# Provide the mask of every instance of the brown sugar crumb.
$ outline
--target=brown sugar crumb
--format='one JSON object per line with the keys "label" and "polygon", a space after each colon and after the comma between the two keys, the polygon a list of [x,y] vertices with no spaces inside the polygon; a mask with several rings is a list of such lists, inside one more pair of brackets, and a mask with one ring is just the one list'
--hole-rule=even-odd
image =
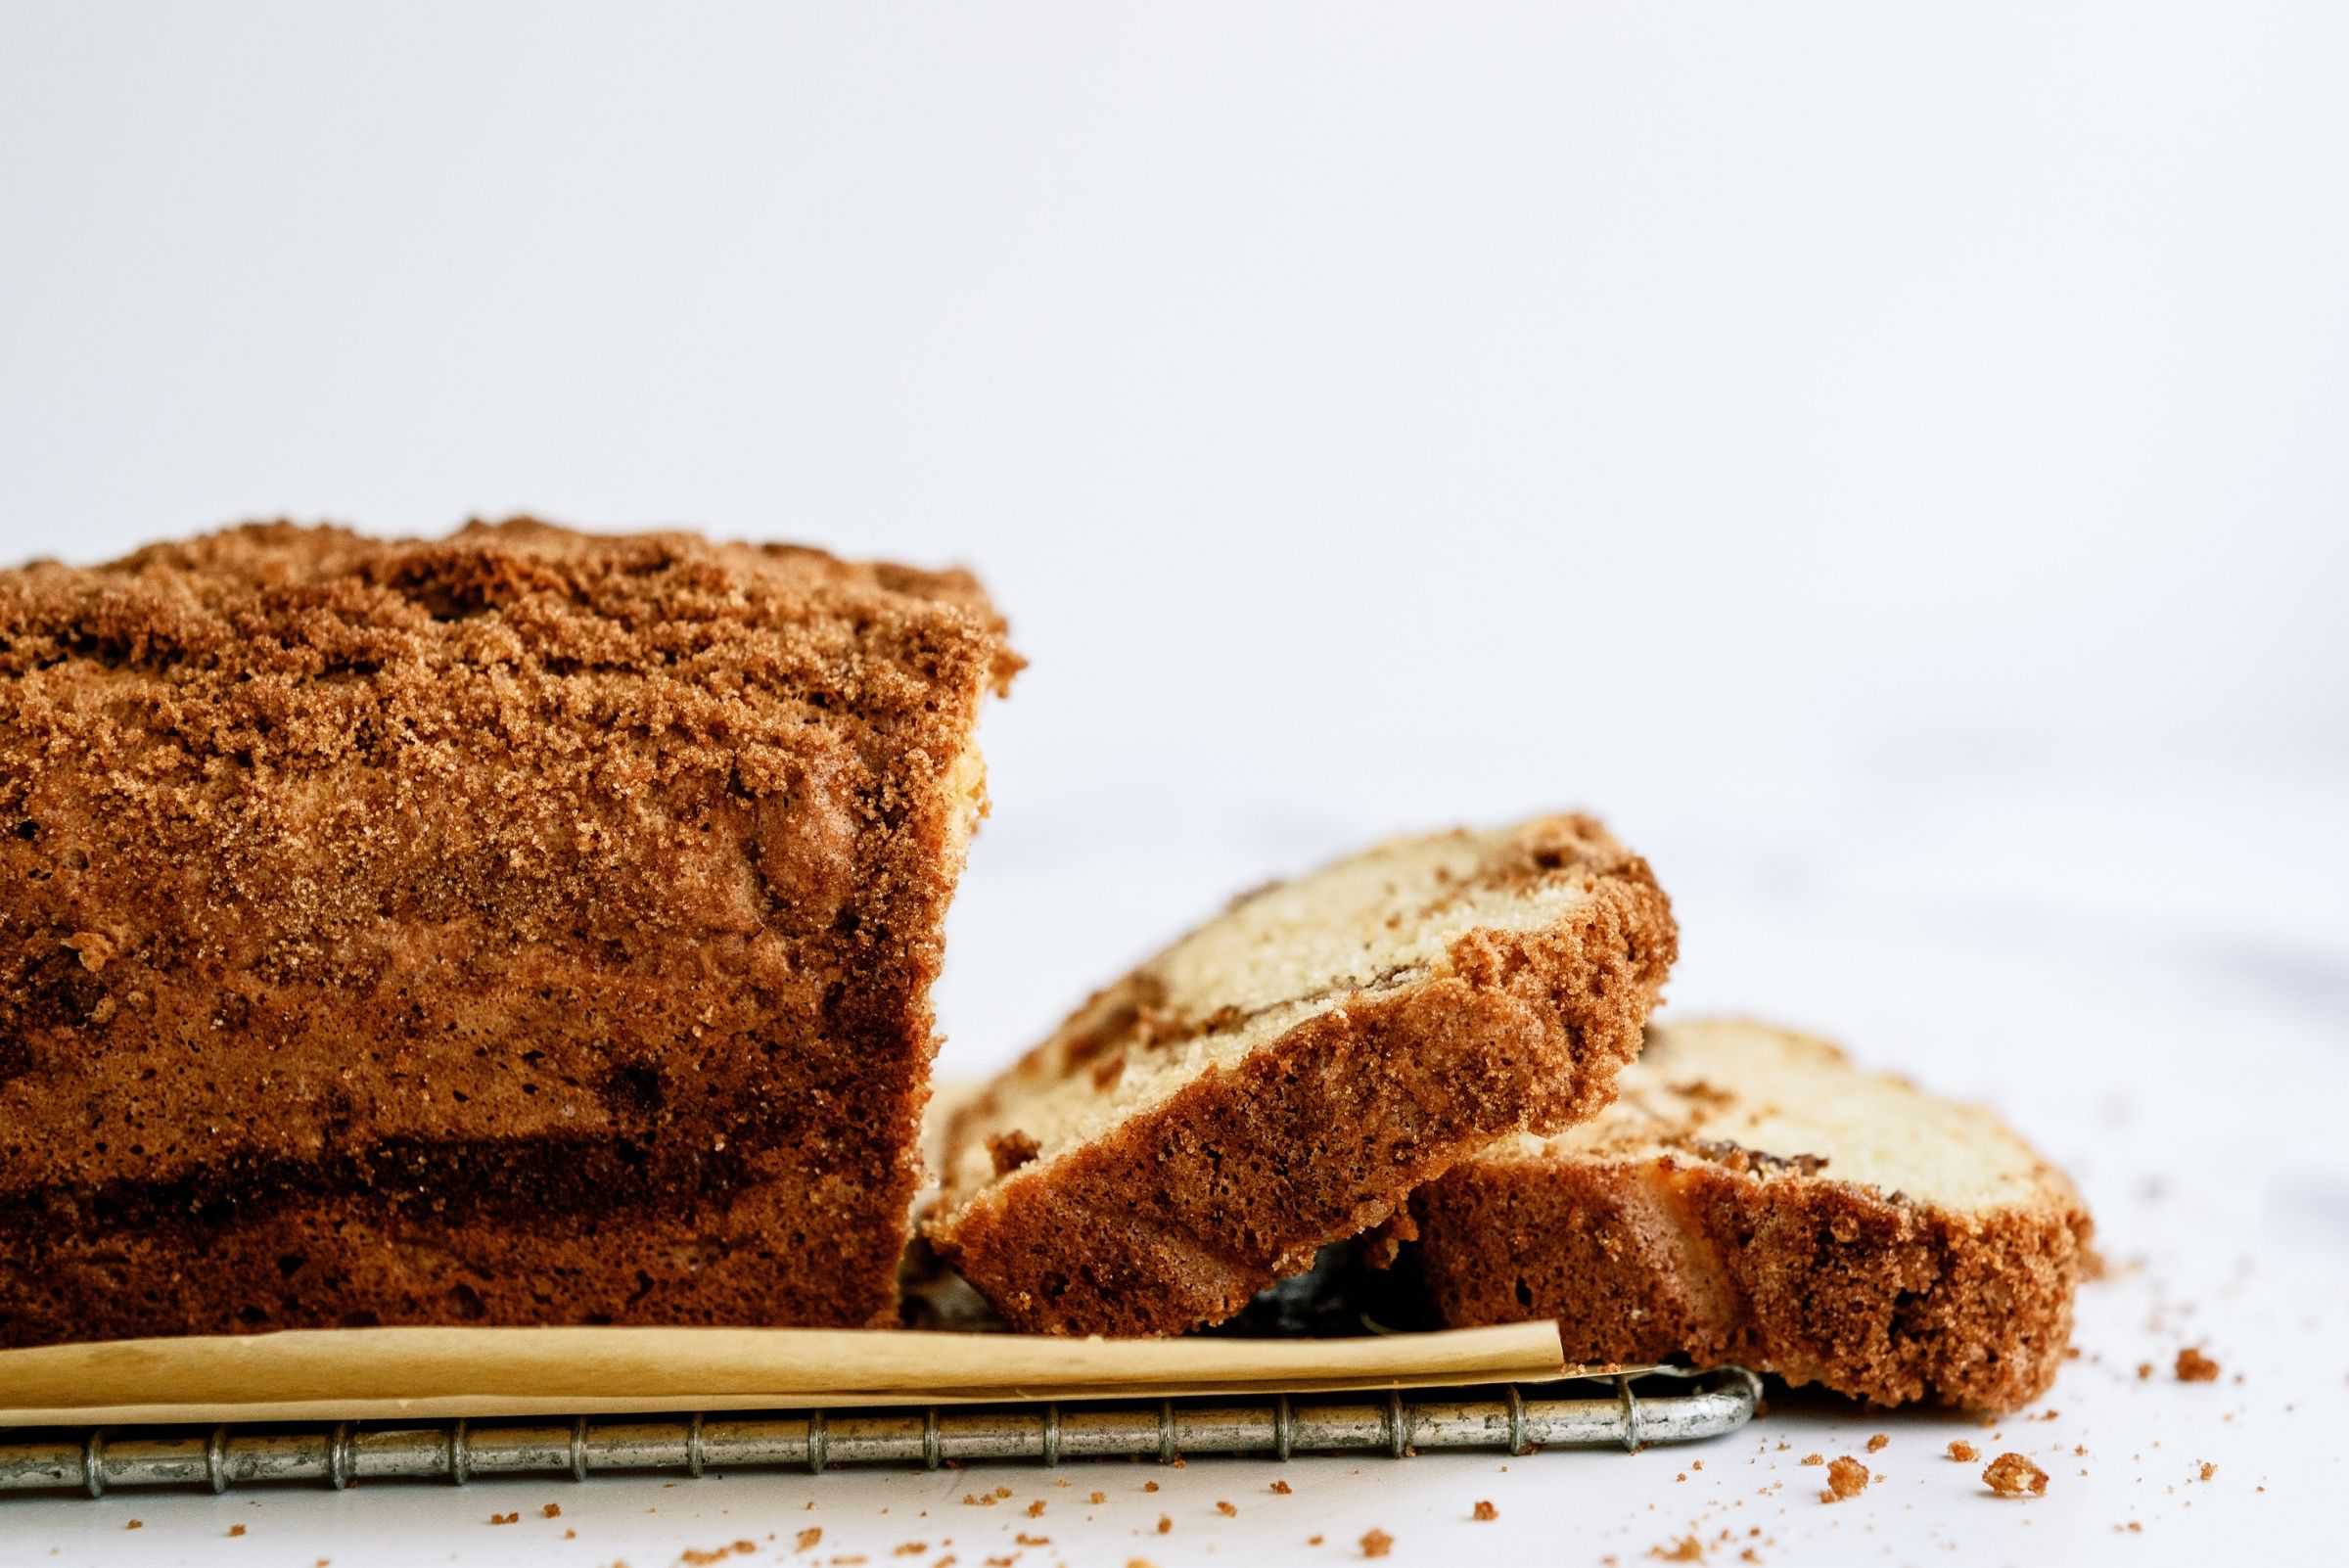
{"label": "brown sugar crumb", "polygon": [[1019,1545],[1025,1546],[1038,1546],[1050,1544],[1050,1538],[1038,1536],[1032,1537],[1023,1532],[1015,1534],[1015,1542]]}
{"label": "brown sugar crumb", "polygon": [[1219,1499],[1215,1505],[1219,1513],[1226,1517],[1236,1517],[1237,1510],[1235,1505],[1229,1501]]}
{"label": "brown sugar crumb", "polygon": [[2205,1483],[2214,1478],[2217,1468],[2214,1462],[2205,1461],[2200,1463],[2198,1471],[2198,1478]]}
{"label": "brown sugar crumb", "polygon": [[1804,1455],[1799,1462],[1805,1466],[1818,1466],[1826,1463],[1825,1455],[1819,1453],[1813,1453]]}
{"label": "brown sugar crumb", "polygon": [[1000,1499],[991,1494],[972,1494],[966,1493],[961,1499],[963,1505],[986,1506],[995,1505]]}
{"label": "brown sugar crumb", "polygon": [[1046,1499],[1036,1498],[1028,1506],[1025,1513],[1030,1517],[1040,1517],[1046,1510]]}
{"label": "brown sugar crumb", "polygon": [[1872,1435],[1866,1440],[1865,1451],[1871,1453],[1880,1452],[1890,1443],[1889,1435],[1884,1433],[1877,1433]]}
{"label": "brown sugar crumb", "polygon": [[1158,1482],[1154,1481],[1145,1481],[1142,1490],[1146,1493],[1155,1493],[1161,1489]]}
{"label": "brown sugar crumb", "polygon": [[226,1532],[228,1539],[241,1538],[247,1534],[247,1526],[240,1523],[231,1525]]}
{"label": "brown sugar crumb", "polygon": [[133,1518],[126,1521],[124,1525],[125,1531],[143,1529],[143,1520]]}
{"label": "brown sugar crumb", "polygon": [[2209,1382],[2217,1380],[2222,1370],[2220,1363],[2206,1356],[2197,1348],[2189,1347],[2180,1351],[2176,1359],[2174,1370],[2177,1380],[2184,1382]]}
{"label": "brown sugar crumb", "polygon": [[560,1517],[562,1512],[561,1506],[554,1502],[549,1502],[542,1505],[540,1512],[543,1518],[551,1519]]}
{"label": "brown sugar crumb", "polygon": [[1269,1484],[1269,1490],[1272,1494],[1285,1496],[1291,1495],[1293,1491],[1292,1487],[1284,1480],[1276,1479]]}
{"label": "brown sugar crumb", "polygon": [[807,1527],[799,1531],[795,1539],[795,1551],[805,1551],[819,1544],[824,1533],[820,1527]]}
{"label": "brown sugar crumb", "polygon": [[1088,1502],[1097,1505],[1106,1502],[1106,1493],[1095,1491],[1088,1494]]}
{"label": "brown sugar crumb", "polygon": [[990,1495],[997,1500],[1009,1499],[1013,1495],[1012,1489],[1007,1486],[998,1486]]}
{"label": "brown sugar crumb", "polygon": [[757,1545],[749,1540],[738,1540],[729,1544],[709,1549],[685,1548],[679,1552],[679,1560],[695,1568],[704,1568],[737,1554],[747,1555],[757,1552]]}
{"label": "brown sugar crumb", "polygon": [[1363,1556],[1367,1558],[1381,1558],[1390,1554],[1395,1539],[1383,1530],[1373,1528],[1359,1538],[1359,1545]]}
{"label": "brown sugar crumb", "polygon": [[1495,1504],[1489,1500],[1479,1499],[1474,1504],[1472,1512],[1473,1519],[1486,1522],[1497,1519],[1497,1511]]}
{"label": "brown sugar crumb", "polygon": [[1157,1532],[1163,1535],[1172,1532],[1174,1522],[1170,1516],[1162,1514],[1159,1518],[1157,1525]]}
{"label": "brown sugar crumb", "polygon": [[1828,1466],[1828,1488],[1820,1493],[1820,1500],[1828,1502],[1850,1499],[1865,1490],[1869,1480],[1869,1469],[1858,1459],[1848,1456],[1838,1456]]}
{"label": "brown sugar crumb", "polygon": [[1970,1462],[1978,1457],[1978,1451],[1970,1444],[1963,1441],[1952,1441],[1947,1447],[1947,1454],[1950,1459],[1959,1462]]}
{"label": "brown sugar crumb", "polygon": [[578,1537],[576,1528],[567,1528],[563,1534],[562,1540],[575,1540]]}
{"label": "brown sugar crumb", "polygon": [[2044,1496],[2050,1477],[2036,1463],[2020,1453],[2006,1453],[1995,1458],[1983,1473],[1983,1481],[2000,1497]]}
{"label": "brown sugar crumb", "polygon": [[2152,1377],[2154,1369],[2152,1363],[2148,1361],[2139,1363],[2136,1370],[2136,1374],[2139,1380],[2143,1381],[2148,1380]]}
{"label": "brown sugar crumb", "polygon": [[1704,1555],[1702,1545],[1692,1534],[1668,1546],[1660,1545],[1649,1548],[1649,1555],[1659,1560],[1669,1562],[1702,1562]]}
{"label": "brown sugar crumb", "polygon": [[1155,1564],[1144,1558],[1135,1557],[1128,1559],[1126,1568],[1156,1568]]}
{"label": "brown sugar crumb", "polygon": [[1320,1546],[1326,1538],[1318,1533],[1308,1538],[1307,1545],[1311,1546]]}
{"label": "brown sugar crumb", "polygon": [[493,1512],[488,1519],[488,1523],[493,1526],[510,1525],[518,1523],[520,1516],[519,1511],[501,1514]]}
{"label": "brown sugar crumb", "polygon": [[900,1544],[893,1549],[893,1555],[907,1556],[918,1555],[928,1551],[928,1542],[909,1541]]}

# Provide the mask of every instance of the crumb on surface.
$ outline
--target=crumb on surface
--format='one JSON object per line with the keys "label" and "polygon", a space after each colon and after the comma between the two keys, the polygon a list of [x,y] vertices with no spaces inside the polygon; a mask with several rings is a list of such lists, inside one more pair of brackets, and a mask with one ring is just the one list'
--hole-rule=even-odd
{"label": "crumb on surface", "polygon": [[123,1528],[127,1531],[143,1529],[143,1520],[136,1518],[126,1520]]}
{"label": "crumb on surface", "polygon": [[1975,1446],[1961,1440],[1954,1440],[1948,1444],[1946,1452],[1949,1458],[1958,1462],[1970,1462],[1979,1456]]}
{"label": "crumb on surface", "polygon": [[1379,1558],[1387,1556],[1391,1552],[1395,1539],[1382,1529],[1372,1528],[1359,1537],[1359,1545],[1364,1558]]}
{"label": "crumb on surface", "polygon": [[494,1512],[488,1517],[488,1523],[493,1526],[512,1525],[518,1523],[520,1518],[519,1510],[501,1514]]}
{"label": "crumb on surface", "polygon": [[1858,1496],[1869,1483],[1868,1467],[1856,1458],[1846,1455],[1836,1457],[1828,1466],[1828,1487],[1820,1493],[1820,1500],[1829,1502],[1843,1500]]}
{"label": "crumb on surface", "polygon": [[1146,1493],[1157,1493],[1160,1489],[1160,1485],[1154,1480],[1144,1482],[1142,1490]]}
{"label": "crumb on surface", "polygon": [[1106,1493],[1095,1491],[1088,1494],[1088,1502],[1097,1505],[1106,1502]]}
{"label": "crumb on surface", "polygon": [[1024,1546],[1036,1546],[1050,1545],[1050,1538],[1038,1536],[1032,1537],[1023,1532],[1015,1534],[1014,1540],[1017,1544]]}
{"label": "crumb on surface", "polygon": [[1805,1466],[1818,1466],[1826,1463],[1825,1456],[1819,1453],[1806,1453],[1799,1462]]}
{"label": "crumb on surface", "polygon": [[2179,1351],[2174,1367],[2175,1377],[2182,1382],[2209,1382],[2217,1380],[2222,1370],[2220,1363],[2195,1347],[2188,1347]]}
{"label": "crumb on surface", "polygon": [[1174,1523],[1170,1515],[1161,1514],[1157,1524],[1157,1532],[1162,1535],[1171,1533]]}
{"label": "crumb on surface", "polygon": [[2214,1462],[2204,1461],[2199,1464],[2198,1471],[2198,1479],[2207,1482],[2213,1479],[2216,1473],[2217,1467]]}
{"label": "crumb on surface", "polygon": [[1491,1500],[1479,1499],[1473,1504],[1472,1517],[1478,1521],[1492,1521],[1497,1519],[1497,1511],[1495,1504]]}
{"label": "crumb on surface", "polygon": [[542,1517],[549,1519],[560,1517],[562,1512],[560,1504],[551,1501],[542,1505],[540,1512]]}
{"label": "crumb on surface", "polygon": [[2047,1490],[2049,1478],[2046,1472],[2026,1456],[2010,1452],[1998,1455],[1983,1472],[1983,1479],[1993,1492],[2002,1497],[2043,1496]]}
{"label": "crumb on surface", "polygon": [[1219,1499],[1215,1504],[1217,1511],[1226,1517],[1235,1517],[1237,1512],[1236,1506],[1228,1500]]}
{"label": "crumb on surface", "polygon": [[1649,1555],[1662,1561],[1673,1562],[1702,1562],[1704,1554],[1702,1545],[1695,1536],[1689,1535],[1669,1545],[1659,1545],[1650,1548]]}
{"label": "crumb on surface", "polygon": [[1040,1517],[1046,1510],[1046,1499],[1032,1499],[1026,1510],[1027,1517]]}
{"label": "crumb on surface", "polygon": [[1292,1495],[1293,1489],[1289,1483],[1281,1479],[1275,1479],[1270,1484],[1268,1489],[1273,1495]]}
{"label": "crumb on surface", "polygon": [[1881,1452],[1890,1442],[1889,1434],[1880,1432],[1872,1435],[1866,1440],[1865,1449],[1870,1453]]}

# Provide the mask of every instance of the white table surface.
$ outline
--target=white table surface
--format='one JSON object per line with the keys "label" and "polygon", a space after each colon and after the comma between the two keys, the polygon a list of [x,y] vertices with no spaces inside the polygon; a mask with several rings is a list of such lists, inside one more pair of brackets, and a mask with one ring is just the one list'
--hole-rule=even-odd
{"label": "white table surface", "polygon": [[[1539,1454],[1129,1464],[801,1474],[412,1485],[0,1502],[0,1564],[137,1563],[354,1568],[512,1562],[668,1568],[744,1541],[749,1563],[1090,1564],[1359,1560],[1365,1530],[1393,1536],[1392,1562],[1632,1563],[1694,1535],[1711,1562],[1999,1563],[2325,1560],[2349,1416],[2349,1048],[2339,856],[2326,830],[2341,779],[2140,777],[2124,795],[2100,774],[1948,777],[1927,770],[1741,832],[1695,805],[1635,821],[1675,897],[1686,938],[1672,1006],[1683,1012],[1734,1007],[1819,1028],[1938,1088],[1995,1102],[2076,1175],[2090,1198],[2113,1273],[2083,1290],[2075,1359],[2045,1401],[1992,1427],[1943,1413],[1879,1413],[1798,1395],[1740,1434],[1696,1447]],[[1054,851],[1070,824],[1007,809],[982,841],[956,920],[946,1070],[982,1069],[1105,970],[1224,886],[1346,842],[1366,824],[1264,811],[1262,831],[1199,821],[1116,852],[1135,867],[1122,901],[1071,898],[1101,878],[1097,858]],[[1979,1479],[1990,1455],[2029,1454],[2052,1477],[2044,1499],[2002,1501]],[[1808,1453],[1859,1455],[1881,1479],[1856,1499],[1824,1505]],[[2222,1363],[2217,1383],[2181,1384],[2170,1368],[2189,1344]],[[991,1508],[958,1501],[1000,1484],[1015,1496]],[[1971,1464],[1943,1455],[1954,1438],[1982,1451]],[[813,1526],[822,1542],[796,1554],[797,1532]]]}

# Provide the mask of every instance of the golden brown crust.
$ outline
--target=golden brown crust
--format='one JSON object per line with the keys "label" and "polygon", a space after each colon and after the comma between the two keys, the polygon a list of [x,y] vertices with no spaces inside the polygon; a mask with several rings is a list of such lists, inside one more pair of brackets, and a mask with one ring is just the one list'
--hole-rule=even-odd
{"label": "golden brown crust", "polygon": [[1965,1216],[1811,1174],[1759,1175],[1732,1165],[1669,1156],[1652,1162],[1497,1160],[1461,1166],[1412,1197],[1420,1268],[1441,1321],[1458,1326],[1556,1317],[1570,1362],[1642,1362],[1686,1356],[1701,1364],[1732,1362],[1883,1405],[1927,1401],[1994,1411],[2018,1407],[2048,1389],[2064,1355],[2091,1221],[2077,1200]]}
{"label": "golden brown crust", "polygon": [[933,1039],[929,997],[969,807],[961,761],[983,691],[1016,669],[995,615],[968,575],[849,563],[794,546],[715,546],[684,533],[599,538],[523,521],[414,542],[268,524],[158,546],[90,571],[41,564],[0,574],[0,1343],[361,1320],[858,1322],[889,1316]]}
{"label": "golden brown crust", "polygon": [[1604,839],[1613,855],[1571,919],[1532,933],[1475,929],[1455,940],[1442,974],[1322,1010],[1227,1069],[1215,1069],[1079,1149],[986,1188],[930,1228],[932,1239],[1012,1326],[1030,1332],[1151,1335],[1177,1332],[1229,1315],[1265,1285],[1307,1265],[1317,1247],[1376,1224],[1411,1190],[1494,1138],[1515,1130],[1557,1129],[1604,1106],[1678,950],[1669,903],[1644,861]]}

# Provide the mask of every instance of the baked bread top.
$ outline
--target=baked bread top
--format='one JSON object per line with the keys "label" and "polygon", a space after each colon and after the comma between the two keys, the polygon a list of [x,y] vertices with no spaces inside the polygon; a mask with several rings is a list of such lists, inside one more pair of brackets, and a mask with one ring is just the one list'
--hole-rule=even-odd
{"label": "baked bread top", "polygon": [[[758,1096],[780,1048],[823,1035],[833,1079],[859,1050],[900,1063],[886,1137],[911,1144],[944,904],[984,793],[973,734],[978,703],[1018,669],[998,617],[968,574],[852,563],[797,546],[715,545],[682,532],[602,537],[520,520],[419,542],[271,523],[151,547],[91,570],[41,562],[0,574],[0,1194],[167,1179],[192,1170],[306,1170],[382,1140],[639,1137],[682,1109],[641,1088],[675,1055],[668,1094]],[[823,1110],[771,1093],[772,1135],[807,1137]]]}
{"label": "baked bread top", "polygon": [[1616,1069],[1631,1056],[1677,947],[1669,905],[1645,864],[1588,816],[1562,814],[1501,829],[1397,840],[1247,896],[1094,997],[952,1119],[934,1238],[1015,1325],[1068,1331],[1171,1332],[1229,1312],[1280,1271],[1304,1267],[1314,1247],[1377,1222],[1409,1188],[1494,1137],[1523,1128],[1555,1128],[1603,1105]]}

